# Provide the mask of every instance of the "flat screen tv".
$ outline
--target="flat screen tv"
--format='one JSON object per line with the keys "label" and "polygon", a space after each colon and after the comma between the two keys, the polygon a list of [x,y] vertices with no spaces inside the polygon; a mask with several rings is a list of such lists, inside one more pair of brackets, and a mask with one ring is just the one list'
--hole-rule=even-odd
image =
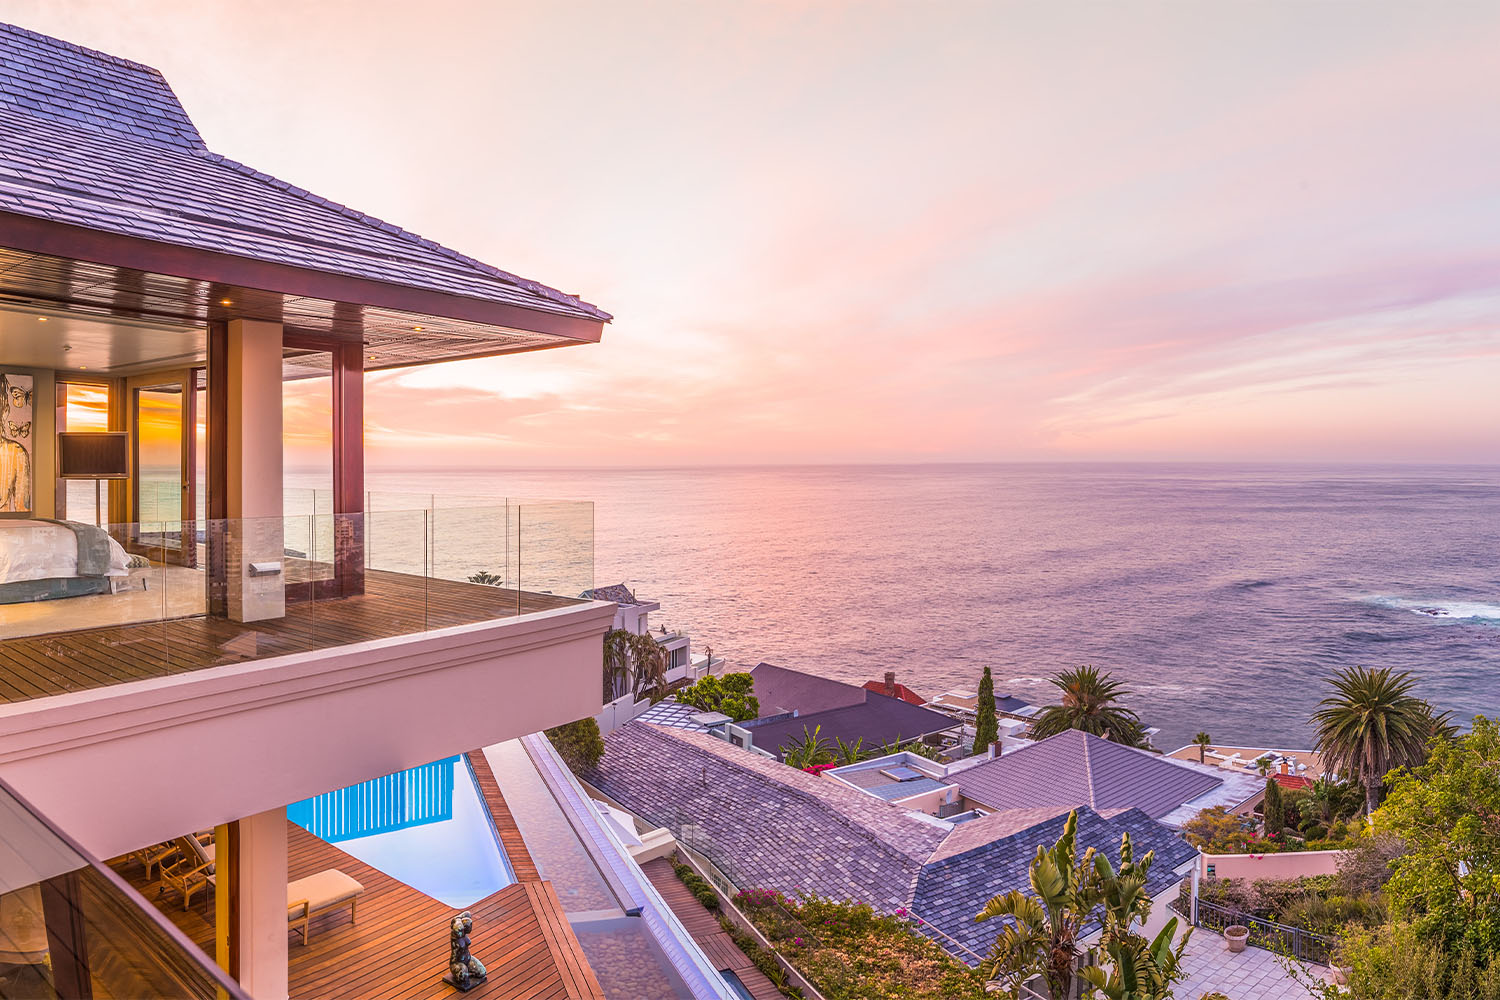
{"label": "flat screen tv", "polygon": [[128,432],[59,432],[58,437],[58,477],[64,479],[124,479],[129,477],[130,444]]}

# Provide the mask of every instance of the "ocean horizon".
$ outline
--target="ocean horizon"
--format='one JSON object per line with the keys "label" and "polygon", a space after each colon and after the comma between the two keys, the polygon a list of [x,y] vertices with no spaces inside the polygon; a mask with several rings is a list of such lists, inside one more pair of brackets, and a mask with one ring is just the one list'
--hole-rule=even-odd
{"label": "ocean horizon", "polygon": [[[924,696],[975,685],[984,666],[991,666],[997,688],[1041,705],[1053,701],[1049,675],[1085,663],[1113,673],[1132,693],[1127,700],[1168,751],[1205,729],[1218,742],[1307,747],[1313,742],[1307,721],[1334,670],[1355,664],[1413,671],[1420,694],[1461,721],[1500,712],[1500,466],[1395,464],[1032,462],[638,468],[369,469],[368,489],[388,494],[588,500],[594,503],[594,582],[622,583],[663,605],[652,621],[692,633],[696,651],[711,647],[737,669],[766,661],[851,682],[880,678],[887,669]],[[288,486],[317,488],[322,477],[316,471],[291,469]]]}

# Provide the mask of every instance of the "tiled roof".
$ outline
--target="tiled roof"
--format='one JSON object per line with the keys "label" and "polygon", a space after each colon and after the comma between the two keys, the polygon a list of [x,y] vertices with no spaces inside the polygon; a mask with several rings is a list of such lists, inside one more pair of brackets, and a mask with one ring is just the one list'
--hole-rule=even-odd
{"label": "tiled roof", "polygon": [[624,583],[585,590],[580,596],[585,599],[611,602],[622,605],[638,605],[642,603]]}
{"label": "tiled roof", "polygon": [[804,714],[861,703],[865,700],[865,690],[859,687],[827,678],[761,662],[750,671],[754,680],[754,693],[758,700],[762,716],[770,716],[785,712],[799,711]]}
{"label": "tiled roof", "polygon": [[763,758],[705,734],[659,729],[636,721],[608,735],[600,765],[587,779],[610,797],[651,822],[671,829],[691,846],[696,843],[718,863],[732,864],[741,887],[772,888],[788,892],[805,890],[832,898],[869,902],[887,911],[907,903],[919,867],[944,838],[944,828],[840,783]]}
{"label": "tiled roof", "polygon": [[1221,786],[1223,779],[1166,758],[1072,729],[966,770],[951,778],[965,797],[996,810],[1046,805],[1091,807],[1096,810],[1138,808],[1157,818]]}
{"label": "tiled roof", "polygon": [[1290,790],[1298,790],[1310,787],[1315,783],[1304,776],[1291,774],[1274,773],[1270,776],[1281,786]]}
{"label": "tiled roof", "polygon": [[178,246],[406,286],[589,320],[608,320],[608,314],[577,298],[498,269],[208,150],[163,76],[154,69],[10,25],[0,24],[0,211]]}
{"label": "tiled roof", "polygon": [[919,706],[925,705],[928,701],[918,695],[905,685],[897,682],[893,695],[883,681],[866,681],[863,686],[865,690],[884,695],[895,697],[914,705]]}
{"label": "tiled roof", "polygon": [[[886,913],[905,906],[946,934],[983,954],[999,925],[975,925],[972,918],[992,895],[1029,886],[1029,866],[1037,846],[1054,844],[1068,810],[1047,807],[1007,811],[954,826],[919,816],[826,777],[815,776],[758,756],[702,733],[662,730],[636,721],[605,737],[605,752],[596,770],[585,777],[594,787],[650,822],[668,828],[686,844],[706,854],[743,888],[771,888],[870,903]],[[1117,860],[1120,837],[1128,830],[1139,854],[1156,849],[1150,892],[1159,893],[1178,879],[1172,870],[1197,854],[1193,848],[1137,809],[1106,817],[1088,808],[1080,810],[1078,848],[1104,850]]]}
{"label": "tiled roof", "polygon": [[[1067,811],[1063,811],[1008,837],[992,840],[960,853],[950,853],[926,865],[919,875],[910,910],[974,952],[984,955],[1001,927],[1001,922],[975,923],[974,917],[992,897],[1016,889],[1029,891],[1029,869],[1039,847],[1052,847],[1065,826]],[[1104,852],[1118,865],[1121,836],[1128,831],[1136,858],[1155,850],[1146,891],[1153,896],[1167,890],[1182,878],[1173,871],[1197,855],[1197,850],[1137,808],[1107,819],[1088,807],[1078,809],[1077,843],[1080,856],[1089,846]],[[958,826],[953,837],[966,833],[985,819]]]}
{"label": "tiled roof", "polygon": [[756,747],[773,753],[804,739],[804,733],[818,729],[820,738],[831,742],[839,738],[848,744],[860,740],[867,751],[885,744],[908,740],[953,728],[958,724],[952,717],[878,694],[857,689],[865,699],[862,703],[797,716],[755,726],[750,729]]}

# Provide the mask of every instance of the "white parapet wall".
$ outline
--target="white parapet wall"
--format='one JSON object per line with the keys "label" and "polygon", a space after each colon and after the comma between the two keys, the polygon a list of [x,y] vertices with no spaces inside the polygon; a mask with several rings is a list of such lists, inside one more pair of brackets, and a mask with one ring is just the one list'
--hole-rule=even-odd
{"label": "white parapet wall", "polygon": [[1345,851],[1316,851],[1312,852],[1288,852],[1261,854],[1202,854],[1200,860],[1202,877],[1230,878],[1250,881],[1261,880],[1289,880],[1305,876],[1328,875],[1337,873],[1339,860]]}

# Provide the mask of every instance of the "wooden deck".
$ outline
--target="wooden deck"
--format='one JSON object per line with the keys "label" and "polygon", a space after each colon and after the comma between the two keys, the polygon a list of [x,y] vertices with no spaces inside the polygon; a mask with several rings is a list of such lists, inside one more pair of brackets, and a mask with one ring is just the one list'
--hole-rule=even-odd
{"label": "wooden deck", "polygon": [[[581,603],[577,599],[370,570],[363,595],[289,604],[284,618],[247,624],[207,616],[58,633],[0,641],[0,702],[16,702],[182,672],[497,619]],[[60,612],[67,599],[57,602]]]}
{"label": "wooden deck", "polygon": [[[448,958],[448,923],[457,911],[369,866],[289,822],[289,881],[335,867],[349,874],[366,888],[359,901],[357,923],[351,923],[347,906],[313,917],[309,943],[303,944],[299,933],[289,932],[289,979],[292,1000],[448,1000],[457,993],[442,980]],[[464,996],[485,1000],[603,1000],[603,994],[549,882],[542,881],[481,752],[469,756],[518,881],[469,907],[475,921],[471,952],[487,965],[488,981]],[[157,899],[156,882],[147,886],[139,864],[116,861],[117,870],[211,956],[214,950],[212,892],[186,912],[170,890]]]}
{"label": "wooden deck", "polygon": [[775,986],[734,943],[733,939],[720,925],[717,917],[699,902],[677,876],[669,859],[659,858],[645,863],[641,868],[716,969],[732,971],[756,1000],[783,1000],[783,996]]}

